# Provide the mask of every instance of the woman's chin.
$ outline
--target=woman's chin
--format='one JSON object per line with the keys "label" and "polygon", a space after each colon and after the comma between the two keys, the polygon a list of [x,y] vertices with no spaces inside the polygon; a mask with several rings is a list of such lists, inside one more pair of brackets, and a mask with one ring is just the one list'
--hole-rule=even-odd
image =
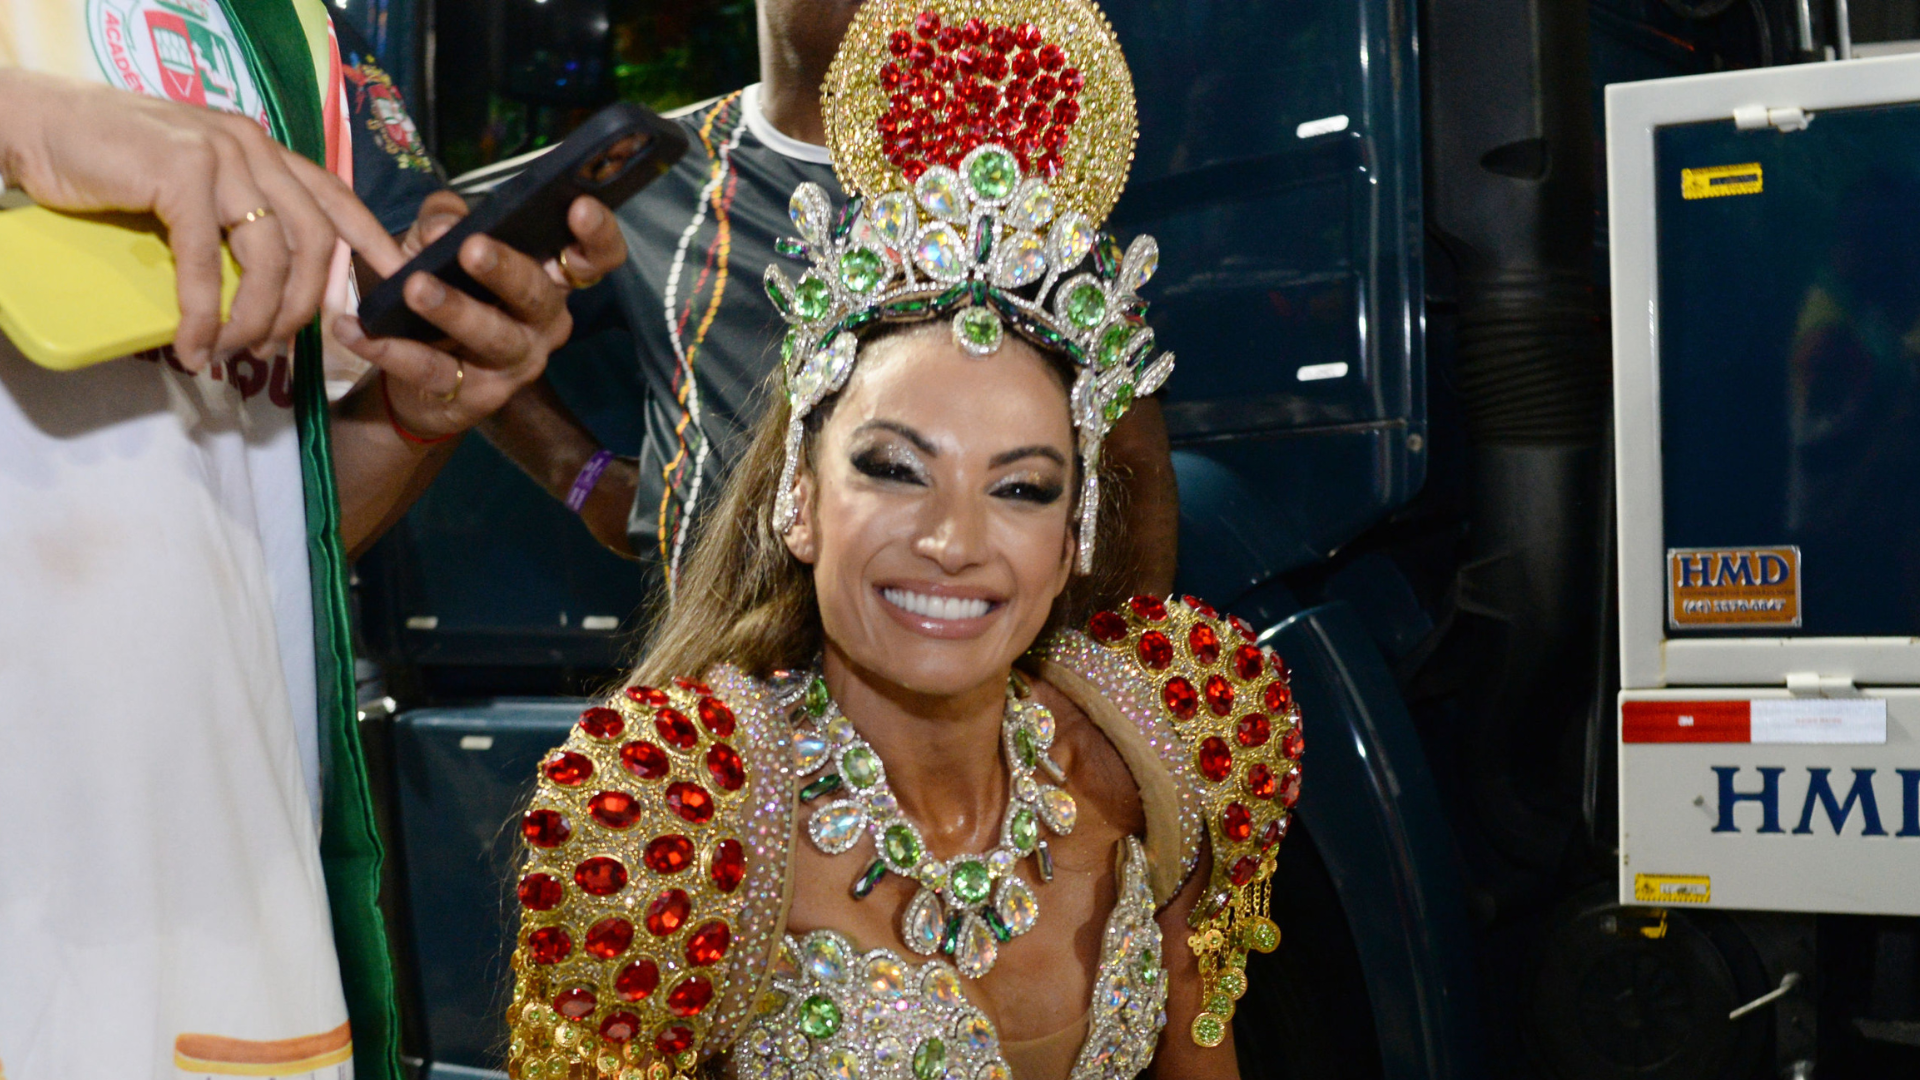
{"label": "woman's chin", "polygon": [[1012,649],[992,635],[961,638],[944,638],[894,631],[871,643],[866,657],[849,653],[849,658],[872,677],[916,695],[931,697],[955,697],[977,692],[982,685],[1004,679],[1014,660],[1024,651],[1024,646]]}

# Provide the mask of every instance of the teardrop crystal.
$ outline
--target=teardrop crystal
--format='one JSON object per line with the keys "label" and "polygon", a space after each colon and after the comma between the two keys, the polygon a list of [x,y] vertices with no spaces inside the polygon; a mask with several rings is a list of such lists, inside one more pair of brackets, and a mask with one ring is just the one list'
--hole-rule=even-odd
{"label": "teardrop crystal", "polygon": [[1070,269],[1081,261],[1092,247],[1096,237],[1096,231],[1086,218],[1076,212],[1070,212],[1056,221],[1049,232],[1049,261],[1055,268],[1063,271]]}
{"label": "teardrop crystal", "polygon": [[829,201],[824,190],[819,184],[810,181],[801,184],[794,192],[789,203],[790,216],[803,238],[813,245],[821,245],[828,238]]}
{"label": "teardrop crystal", "polygon": [[964,240],[951,225],[941,223],[923,230],[914,251],[916,262],[922,270],[937,281],[948,282],[957,281],[965,276],[964,255]]}
{"label": "teardrop crystal", "polygon": [[810,938],[801,946],[802,959],[810,973],[817,979],[824,982],[837,982],[845,977],[849,958],[847,949],[835,935],[821,934]]}
{"label": "teardrop crystal", "polygon": [[840,854],[852,847],[866,821],[864,813],[859,805],[849,800],[840,800],[823,807],[814,813],[808,824],[808,832],[815,845],[825,854]]}
{"label": "teardrop crystal", "polygon": [[796,769],[802,775],[816,770],[824,759],[827,751],[826,741],[811,728],[801,728],[794,732],[792,743],[793,756]]}
{"label": "teardrop crystal", "polygon": [[993,966],[997,958],[997,941],[987,924],[977,914],[969,913],[964,918],[954,956],[955,966],[963,976],[977,979],[986,974]]}
{"label": "teardrop crystal", "polygon": [[915,191],[920,207],[933,216],[953,220],[963,220],[967,207],[966,200],[958,174],[951,169],[943,166],[935,166],[927,171],[916,184]]}
{"label": "teardrop crystal", "polygon": [[1018,288],[1043,278],[1047,268],[1045,243],[1036,235],[1029,233],[1017,233],[1002,245],[997,258],[995,278],[998,284],[1006,288]]}
{"label": "teardrop crystal", "polygon": [[1065,835],[1072,831],[1077,819],[1077,804],[1071,795],[1059,788],[1048,786],[1043,788],[1039,800],[1041,816],[1049,828],[1056,834]]}
{"label": "teardrop crystal", "polygon": [[1145,285],[1157,270],[1159,259],[1157,243],[1152,236],[1143,235],[1136,238],[1130,246],[1123,260],[1119,279],[1125,288],[1136,291]]}
{"label": "teardrop crystal", "polygon": [[895,191],[883,195],[876,199],[870,210],[868,219],[873,229],[888,246],[897,249],[905,247],[918,228],[917,211],[911,198],[904,192]]}
{"label": "teardrop crystal", "polygon": [[1053,219],[1056,204],[1052,191],[1043,181],[1028,179],[1014,195],[1002,216],[1003,221],[1013,228],[1019,230],[1036,231]]}
{"label": "teardrop crystal", "polygon": [[1029,887],[1018,876],[1010,876],[1003,879],[998,887],[995,908],[1002,921],[1015,937],[1024,934],[1032,929],[1037,920],[1038,909],[1037,900]]}
{"label": "teardrop crystal", "polygon": [[941,907],[933,891],[921,888],[909,904],[902,916],[902,938],[911,950],[923,956],[931,956],[937,954],[944,923]]}

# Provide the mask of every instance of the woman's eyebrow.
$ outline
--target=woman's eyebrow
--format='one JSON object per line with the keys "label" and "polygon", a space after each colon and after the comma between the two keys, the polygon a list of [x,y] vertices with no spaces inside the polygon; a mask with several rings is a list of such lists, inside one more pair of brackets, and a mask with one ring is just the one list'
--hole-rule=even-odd
{"label": "woman's eyebrow", "polygon": [[1053,447],[1045,445],[1032,445],[1003,452],[990,459],[989,468],[997,468],[1028,457],[1042,457],[1064,468],[1067,464],[1065,456]]}
{"label": "woman's eyebrow", "polygon": [[888,420],[870,420],[856,428],[854,435],[872,429],[882,430],[894,433],[907,440],[925,455],[932,457],[938,457],[938,451],[933,444],[922,435],[908,426]]}

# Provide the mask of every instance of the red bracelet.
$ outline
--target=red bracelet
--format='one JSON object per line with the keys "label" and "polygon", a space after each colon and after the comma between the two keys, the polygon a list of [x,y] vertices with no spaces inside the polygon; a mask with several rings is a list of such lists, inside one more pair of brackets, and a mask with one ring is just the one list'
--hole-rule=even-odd
{"label": "red bracelet", "polygon": [[390,424],[395,432],[405,441],[414,445],[429,446],[440,444],[455,438],[460,432],[454,432],[436,437],[422,437],[407,430],[398,419],[392,405],[386,375],[383,370],[380,377],[382,398]]}

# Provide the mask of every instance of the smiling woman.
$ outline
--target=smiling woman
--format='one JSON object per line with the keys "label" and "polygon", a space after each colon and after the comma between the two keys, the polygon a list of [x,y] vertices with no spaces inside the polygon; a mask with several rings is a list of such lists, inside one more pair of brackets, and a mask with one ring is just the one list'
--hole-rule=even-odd
{"label": "smiling woman", "polygon": [[[794,194],[795,254],[813,263],[797,284],[771,269],[767,292],[791,326],[772,403],[627,687],[594,709],[547,762],[527,816],[509,1068],[514,1077],[650,1077],[716,1066],[731,1076],[1025,1079],[1237,1076],[1230,1025],[1248,951],[1277,945],[1266,892],[1299,785],[1300,737],[1285,665],[1201,601],[1135,597],[1119,611],[1088,612],[1117,516],[1101,499],[1101,443],[1131,403],[1166,378],[1136,295],[1158,259],[1150,237],[1125,250],[1095,227],[1116,197],[1133,136],[1131,88],[1110,31],[1090,0],[869,0],[828,76],[830,137],[843,182],[866,195],[830,223],[824,192],[809,184]],[[950,91],[986,117],[972,134],[932,127],[903,141],[901,103],[937,107]],[[1020,105],[1052,101],[1030,131]]]}

